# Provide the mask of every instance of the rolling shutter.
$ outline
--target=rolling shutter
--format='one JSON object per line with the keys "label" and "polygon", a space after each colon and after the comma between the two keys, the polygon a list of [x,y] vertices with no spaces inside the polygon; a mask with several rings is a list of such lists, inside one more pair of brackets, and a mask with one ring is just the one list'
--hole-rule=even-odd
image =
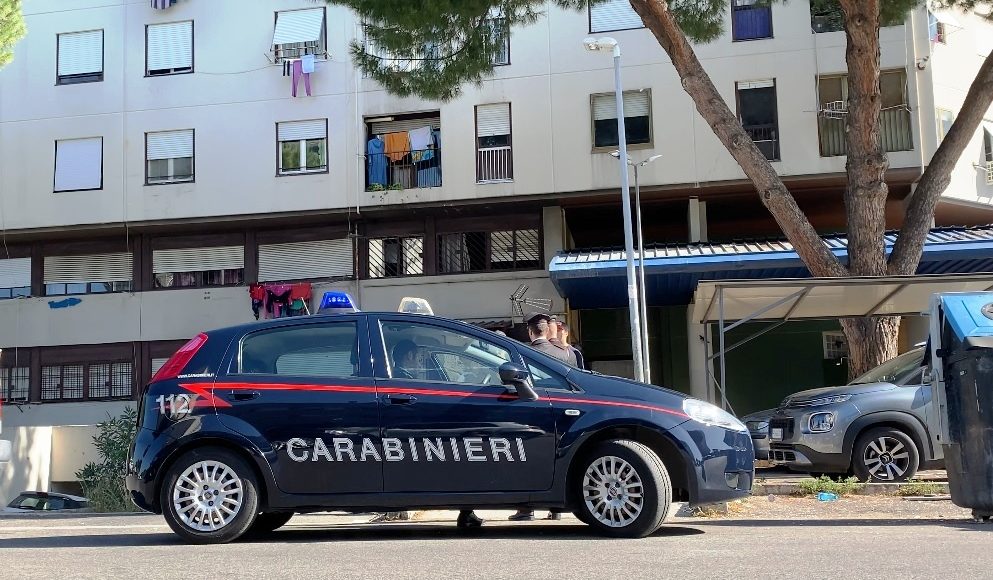
{"label": "rolling shutter", "polygon": [[98,73],[103,71],[103,30],[58,34],[58,76],[65,76],[92,73]]}
{"label": "rolling shutter", "polygon": [[244,248],[240,246],[213,247],[153,250],[153,273],[201,272],[206,271],[244,269]]}
{"label": "rolling shutter", "polygon": [[49,256],[44,259],[44,284],[132,281],[132,254],[125,252],[118,253],[66,256]]}
{"label": "rolling shutter", "polygon": [[277,45],[296,43],[319,42],[323,28],[325,13],[323,8],[306,9],[277,12],[276,22],[272,44]]}
{"label": "rolling shutter", "polygon": [[14,259],[0,259],[0,288],[22,288],[31,286],[31,258],[16,258]]}
{"label": "rolling shutter", "polygon": [[266,282],[341,277],[350,277],[354,275],[354,261],[352,241],[350,238],[342,239],[259,245],[259,282]]}
{"label": "rolling shutter", "polygon": [[327,119],[312,120],[281,122],[277,124],[277,138],[279,142],[288,141],[296,141],[306,139],[322,139],[327,137]]}
{"label": "rolling shutter", "polygon": [[372,122],[370,127],[372,134],[381,135],[391,133],[406,132],[428,126],[434,129],[441,129],[440,117],[425,118]]}
{"label": "rolling shutter", "polygon": [[151,361],[151,376],[153,377],[165,364],[168,360],[168,358],[153,358]]}
{"label": "rolling shutter", "polygon": [[147,25],[147,71],[193,68],[193,25],[192,21],[174,23]]}
{"label": "rolling shutter", "polygon": [[[623,93],[624,107],[624,114],[626,118],[633,117],[650,116],[650,91],[632,91]],[[595,95],[593,99],[593,116],[594,120],[617,119],[615,95],[611,94]]]}
{"label": "rolling shutter", "polygon": [[775,86],[774,80],[768,80],[750,81],[742,82],[738,82],[737,85],[738,90],[745,90],[765,88],[771,88]]}
{"label": "rolling shutter", "polygon": [[629,0],[604,0],[589,7],[590,25],[591,32],[601,32],[631,29],[644,27],[642,20],[632,7]]}
{"label": "rolling shutter", "polygon": [[497,104],[481,105],[476,108],[477,137],[497,136],[510,134],[511,130],[510,107],[510,103],[499,103]]}
{"label": "rolling shutter", "polygon": [[194,145],[194,134],[193,129],[185,130],[148,133],[146,137],[146,160],[154,160],[193,157]]}
{"label": "rolling shutter", "polygon": [[102,189],[102,137],[56,141],[56,152],[55,191],[66,191],[96,189]]}

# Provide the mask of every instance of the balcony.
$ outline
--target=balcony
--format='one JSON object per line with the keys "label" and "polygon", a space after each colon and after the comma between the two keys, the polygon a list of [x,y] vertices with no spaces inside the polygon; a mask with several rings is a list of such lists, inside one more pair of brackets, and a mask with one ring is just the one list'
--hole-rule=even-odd
{"label": "balcony", "polygon": [[[913,150],[913,136],[911,126],[911,112],[905,108],[892,108],[881,112],[880,119],[880,130],[883,147],[886,152],[908,151]],[[846,120],[844,116],[835,117],[821,116],[819,120],[820,148],[822,157],[842,156],[847,154],[846,135]]]}
{"label": "balcony", "polygon": [[387,153],[366,154],[366,191],[402,190],[406,189],[442,187],[441,149],[425,149],[398,151]]}
{"label": "balcony", "polygon": [[732,3],[732,37],[734,41],[742,41],[769,38],[773,37],[772,22],[771,6],[759,6],[753,5],[747,0],[738,0]]}
{"label": "balcony", "polygon": [[513,180],[513,159],[511,146],[501,146],[497,147],[481,148],[477,150],[477,183],[490,183],[509,182]]}
{"label": "balcony", "polygon": [[755,144],[763,153],[768,160],[775,161],[780,160],[780,149],[778,139],[778,124],[763,124],[761,125],[746,125],[743,127],[750,136]]}

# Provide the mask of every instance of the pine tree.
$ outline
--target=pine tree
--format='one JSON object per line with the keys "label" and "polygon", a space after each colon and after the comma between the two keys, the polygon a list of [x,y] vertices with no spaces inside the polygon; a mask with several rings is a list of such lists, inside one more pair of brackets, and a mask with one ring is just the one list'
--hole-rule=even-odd
{"label": "pine tree", "polygon": [[25,26],[23,20],[20,0],[0,0],[0,69],[13,59],[13,46],[25,35]]}

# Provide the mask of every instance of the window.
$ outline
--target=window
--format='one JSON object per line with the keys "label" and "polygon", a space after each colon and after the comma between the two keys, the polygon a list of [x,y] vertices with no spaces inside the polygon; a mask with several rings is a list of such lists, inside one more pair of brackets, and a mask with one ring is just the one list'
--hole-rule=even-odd
{"label": "window", "polygon": [[187,21],[174,23],[146,25],[146,76],[160,76],[193,72],[193,21]]}
{"label": "window", "polygon": [[428,113],[399,114],[367,119],[366,167],[367,191],[375,191],[438,187],[442,186],[440,112],[433,111]]}
{"label": "window", "polygon": [[243,284],[244,266],[244,246],[207,247],[152,250],[154,285],[157,288],[206,287]]}
{"label": "window", "polygon": [[642,28],[645,27],[640,17],[633,8],[629,0],[603,0],[595,3],[591,2],[588,8],[589,12],[590,32],[594,33]]}
{"label": "window", "polygon": [[102,152],[103,141],[101,136],[95,138],[73,139],[56,141],[54,192],[66,192],[102,189]]}
{"label": "window", "polygon": [[132,362],[119,361],[121,362],[103,362],[83,363],[55,366],[43,366],[41,380],[41,398],[43,402],[103,399],[131,399],[134,382]]}
{"label": "window", "polygon": [[29,397],[30,383],[30,368],[25,366],[23,367],[0,368],[0,401],[9,402],[20,402],[27,401]]}
{"label": "window", "polygon": [[732,41],[754,40],[768,38],[772,38],[773,34],[772,23],[772,11],[766,0],[732,0],[731,4],[732,16]]}
{"label": "window", "polygon": [[955,119],[954,113],[950,111],[942,109],[937,109],[937,121],[938,143],[940,144],[947,135],[953,124]]}
{"label": "window", "polygon": [[541,267],[539,236],[538,229],[517,230],[486,232],[469,232],[445,234],[439,235],[439,273],[446,274],[493,270],[536,269]]}
{"label": "window", "polygon": [[983,132],[983,150],[985,166],[986,180],[986,185],[993,185],[993,122],[989,121],[984,123]]}
{"label": "window", "polygon": [[839,331],[826,331],[822,333],[823,343],[823,358],[826,360],[837,360],[848,356],[849,350],[847,340],[843,332]]}
{"label": "window", "polygon": [[288,59],[294,59],[306,55],[324,56],[326,52],[325,45],[326,29],[324,8],[311,8],[276,12],[276,20],[272,42],[276,63]]}
{"label": "window", "polygon": [[[627,91],[623,92],[624,121],[627,145],[650,145],[652,141],[651,104],[651,91],[647,89]],[[593,126],[593,141],[594,149],[612,149],[618,147],[617,114],[615,93],[593,94],[591,99]]]}
{"label": "window", "polygon": [[368,278],[381,278],[420,275],[424,273],[423,254],[423,236],[418,236],[373,238],[368,241],[369,254],[368,263]]}
{"label": "window", "polygon": [[[814,33],[840,32],[844,30],[844,17],[840,6],[837,0],[810,0],[811,28]],[[880,14],[880,27],[886,27],[899,26],[904,24],[904,12],[898,10],[888,17],[884,14]]]}
{"label": "window", "polygon": [[780,160],[780,150],[778,136],[778,118],[776,88],[774,80],[743,82],[736,83],[739,118],[744,128],[768,160]]}
{"label": "window", "polygon": [[103,81],[103,31],[98,29],[93,31],[65,33],[57,34],[57,84],[62,85],[95,82]]}
{"label": "window", "polygon": [[[880,129],[883,148],[888,152],[913,150],[913,136],[906,87],[906,72],[902,69],[881,72],[880,76],[881,100]],[[847,75],[831,75],[817,78],[817,88],[819,99],[819,135],[821,156],[844,156],[847,150],[846,135],[846,125],[848,101]]]}
{"label": "window", "polygon": [[241,348],[240,373],[247,374],[310,376],[337,378],[349,378],[358,377],[360,373],[357,324],[353,321],[343,322],[308,324],[253,333],[243,339]]}
{"label": "window", "polygon": [[277,137],[279,150],[278,165],[278,172],[282,175],[307,173],[328,171],[327,156],[327,119],[315,119],[317,120],[282,122],[277,124]]}
{"label": "window", "polygon": [[502,385],[498,369],[501,365],[512,360],[510,351],[492,342],[470,335],[429,324],[402,322],[384,322],[382,328],[392,378],[435,381],[459,384],[484,385]]}
{"label": "window", "polygon": [[30,296],[31,292],[31,258],[14,258],[12,259],[0,259],[0,299],[5,299]]}
{"label": "window", "polygon": [[132,291],[132,255],[128,253],[103,254],[60,256],[48,256],[44,258],[44,269],[43,276],[46,296]]}
{"label": "window", "polygon": [[946,42],[945,37],[945,26],[932,12],[928,11],[928,23],[929,37],[931,42],[940,43],[944,44]]}
{"label": "window", "polygon": [[545,389],[549,389],[571,391],[569,384],[560,376],[549,370],[545,367],[526,358],[526,364],[531,375],[531,379],[534,386]]}
{"label": "window", "polygon": [[476,106],[477,168],[477,182],[481,183],[494,182],[513,181],[513,159],[511,143],[511,108],[510,103],[499,103]]}
{"label": "window", "polygon": [[267,282],[355,277],[353,241],[349,238],[259,245],[259,271],[258,278],[260,282]]}
{"label": "window", "polygon": [[146,133],[146,185],[194,181],[194,129]]}
{"label": "window", "polygon": [[491,17],[487,19],[486,23],[490,31],[490,38],[493,48],[493,57],[492,64],[496,66],[510,65],[510,33],[508,20],[501,14],[491,12]]}

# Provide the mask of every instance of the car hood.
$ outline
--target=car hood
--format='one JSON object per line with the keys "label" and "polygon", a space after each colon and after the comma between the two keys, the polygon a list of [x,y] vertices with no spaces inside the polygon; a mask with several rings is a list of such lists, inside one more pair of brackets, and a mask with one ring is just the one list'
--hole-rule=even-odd
{"label": "car hood", "polygon": [[776,409],[768,409],[766,410],[758,411],[740,418],[741,421],[745,423],[750,422],[767,422],[775,413]]}
{"label": "car hood", "polygon": [[812,389],[795,393],[786,398],[781,406],[786,406],[796,403],[801,403],[822,398],[841,395],[859,395],[895,389],[897,386],[891,383],[885,382],[877,383],[855,384],[841,386]]}

